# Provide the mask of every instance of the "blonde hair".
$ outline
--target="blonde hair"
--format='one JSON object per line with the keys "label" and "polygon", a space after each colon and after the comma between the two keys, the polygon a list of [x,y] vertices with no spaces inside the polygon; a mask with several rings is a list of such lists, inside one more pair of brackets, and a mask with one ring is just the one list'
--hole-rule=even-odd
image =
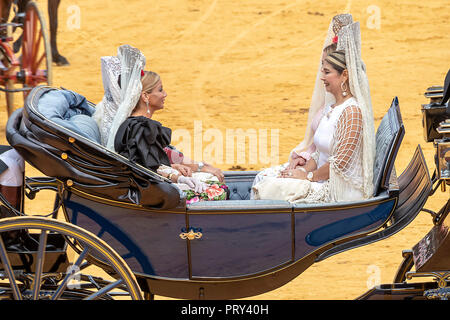
{"label": "blonde hair", "polygon": [[142,92],[151,92],[156,86],[156,85],[160,80],[160,76],[156,73],[152,71],[144,71],[144,75],[141,78],[142,88]]}
{"label": "blonde hair", "polygon": [[[150,92],[155,88],[157,84],[160,80],[160,76],[156,73],[152,71],[143,71],[144,75],[142,76],[141,77],[142,89],[141,93],[146,92]],[[134,107],[133,112],[139,106],[140,98]]]}

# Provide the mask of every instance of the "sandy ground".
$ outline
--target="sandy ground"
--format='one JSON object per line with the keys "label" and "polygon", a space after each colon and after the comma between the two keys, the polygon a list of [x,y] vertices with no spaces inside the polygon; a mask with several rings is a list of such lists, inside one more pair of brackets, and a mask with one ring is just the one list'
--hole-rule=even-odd
{"label": "sandy ground", "polygon": [[[233,129],[254,129],[259,139],[264,132],[278,134],[278,162],[285,162],[290,151],[302,138],[321,48],[331,17],[337,13],[350,12],[361,25],[363,58],[367,66],[371,89],[376,127],[394,97],[398,95],[406,132],[396,163],[398,175],[406,167],[417,145],[421,143],[429,168],[433,168],[434,147],[423,140],[420,105],[428,101],[422,94],[430,85],[442,85],[450,59],[450,6],[448,0],[416,1],[344,1],[228,0],[167,0],[163,1],[125,0],[103,1],[63,0],[60,9],[59,50],[72,62],[69,67],[54,67],[54,84],[79,92],[95,103],[100,101],[103,94],[100,70],[100,56],[116,54],[118,45],[129,44],[138,48],[147,56],[147,68],[160,73],[167,96],[165,110],[156,114],[155,119],[170,127],[178,134],[185,133],[192,138],[191,142],[179,136],[176,142],[184,152],[195,155],[208,149],[207,137],[203,137],[203,146],[194,146],[194,127],[222,135],[224,154],[226,131]],[[391,283],[401,259],[401,252],[417,243],[432,226],[430,216],[423,212],[406,228],[389,239],[337,255],[313,266],[287,285],[251,299],[354,299],[378,282]],[[224,170],[238,165],[246,170],[258,170],[268,165],[262,156],[252,160],[248,156],[240,162],[237,158],[227,162],[225,156],[213,159],[215,164]],[[27,204],[27,209],[33,212],[51,207],[51,195],[41,195],[39,199]],[[0,96],[0,143],[6,143],[4,132],[6,121],[4,93]],[[437,211],[448,194],[438,193],[425,205]],[[41,175],[35,169],[27,167],[27,176]],[[46,16],[46,0],[38,2]]]}

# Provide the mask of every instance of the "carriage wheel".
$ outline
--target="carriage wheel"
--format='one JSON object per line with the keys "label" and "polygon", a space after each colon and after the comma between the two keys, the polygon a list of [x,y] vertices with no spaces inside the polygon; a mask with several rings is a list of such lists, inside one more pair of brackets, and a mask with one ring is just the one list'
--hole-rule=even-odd
{"label": "carriage wheel", "polygon": [[[46,23],[42,16],[37,4],[32,1],[27,4],[25,14],[23,29],[22,45],[21,66],[22,72],[24,72],[24,87],[31,89],[39,84],[45,83],[50,86],[52,85],[52,65],[51,48],[49,43]],[[24,100],[25,100],[30,90],[24,92]]]}
{"label": "carriage wheel", "polygon": [[[31,300],[82,299],[89,300],[96,299],[112,299],[115,295],[128,296],[134,300],[142,300],[142,295],[135,277],[123,259],[105,242],[93,234],[79,227],[69,223],[53,219],[29,216],[0,219],[0,255],[2,274],[7,283],[0,283],[0,299],[7,299],[22,300],[27,299]],[[15,270],[11,264],[3,239],[5,232],[27,230],[38,236],[38,244],[36,249],[35,272],[27,274],[22,270]],[[49,234],[58,234],[67,239],[81,243],[85,249],[76,259],[66,273],[52,274],[46,274],[43,269],[46,253],[49,249],[47,240]],[[115,270],[115,278],[111,281],[99,278],[94,281],[92,276],[80,275],[78,272],[86,256],[94,253]],[[74,279],[78,279],[77,286],[69,284]]]}

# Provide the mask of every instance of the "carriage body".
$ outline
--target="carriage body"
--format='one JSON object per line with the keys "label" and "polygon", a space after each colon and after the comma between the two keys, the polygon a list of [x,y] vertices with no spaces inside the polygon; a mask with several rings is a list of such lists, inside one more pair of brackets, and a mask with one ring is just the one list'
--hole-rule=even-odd
{"label": "carriage body", "polygon": [[[62,192],[63,208],[68,221],[93,232],[116,249],[144,285],[154,294],[178,298],[195,299],[201,298],[212,299],[240,298],[264,293],[287,283],[305,270],[323,253],[337,244],[352,238],[357,238],[380,228],[391,217],[399,198],[385,194],[365,202],[334,205],[293,205],[285,201],[255,200],[231,200],[202,202],[165,210],[144,208],[133,205],[118,205],[104,199],[98,199],[73,188]],[[233,173],[232,178],[238,177],[240,173]]]}
{"label": "carriage body", "polygon": [[[59,90],[48,87],[36,87],[30,94],[23,109],[14,112],[7,126],[7,138],[10,143],[28,162],[48,176],[56,178],[55,183],[65,220],[92,233],[110,245],[126,262],[144,292],[170,297],[193,299],[226,299],[253,296],[278,288],[296,277],[313,264],[335,254],[384,239],[401,230],[413,220],[423,207],[431,190],[432,184],[420,146],[416,150],[408,167],[397,178],[394,163],[404,132],[398,101],[394,99],[377,132],[377,155],[374,171],[375,194],[372,198],[360,202],[317,204],[295,204],[279,200],[249,200],[250,190],[256,171],[225,171],[225,180],[230,190],[230,200],[200,202],[187,205],[180,191],[166,179],[106,149],[91,139],[57,121],[43,115],[39,102],[46,93]],[[98,259],[102,268],[109,269]]]}

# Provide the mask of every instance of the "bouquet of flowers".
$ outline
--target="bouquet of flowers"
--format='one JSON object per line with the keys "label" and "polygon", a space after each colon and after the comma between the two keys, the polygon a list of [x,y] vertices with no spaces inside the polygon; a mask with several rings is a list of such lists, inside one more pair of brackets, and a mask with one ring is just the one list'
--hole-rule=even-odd
{"label": "bouquet of flowers", "polygon": [[209,185],[207,189],[202,193],[197,193],[192,190],[186,190],[186,203],[188,204],[197,202],[202,201],[227,200],[229,196],[228,186],[224,183],[219,182],[217,181],[209,180],[204,182]]}

